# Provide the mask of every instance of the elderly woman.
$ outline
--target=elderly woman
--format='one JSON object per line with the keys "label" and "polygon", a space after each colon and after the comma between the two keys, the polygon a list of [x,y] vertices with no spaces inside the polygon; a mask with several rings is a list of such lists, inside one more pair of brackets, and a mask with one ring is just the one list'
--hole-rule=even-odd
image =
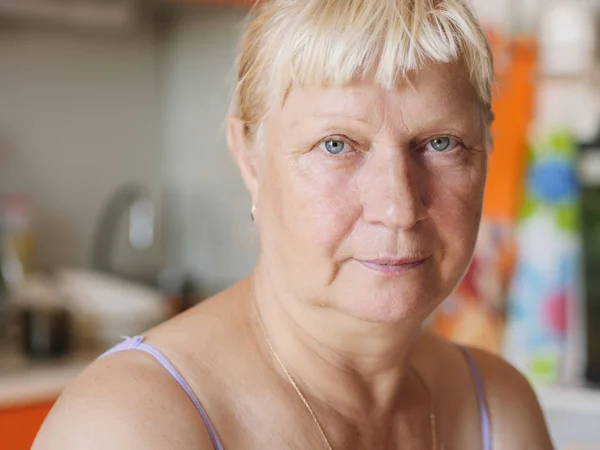
{"label": "elderly woman", "polygon": [[233,287],[145,334],[125,341],[87,369],[62,395],[40,432],[33,449],[67,450],[186,449],[384,449],[537,450],[552,448],[537,399],[523,376],[500,359],[481,351],[460,347],[421,330],[424,320],[452,292],[470,264],[480,221],[490,139],[492,63],[488,45],[475,19],[462,0],[264,0],[255,10],[241,47],[238,78],[228,130],[229,143],[253,202],[252,213],[262,246],[254,273]]}

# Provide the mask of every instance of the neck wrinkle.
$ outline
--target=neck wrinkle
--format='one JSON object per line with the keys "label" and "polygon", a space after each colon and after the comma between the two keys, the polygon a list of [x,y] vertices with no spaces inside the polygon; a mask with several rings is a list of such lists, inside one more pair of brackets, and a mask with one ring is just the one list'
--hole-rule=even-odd
{"label": "neck wrinkle", "polygon": [[[400,324],[395,325],[366,323],[347,316],[326,306],[326,302],[314,301],[310,302],[295,298],[288,292],[282,292],[259,264],[249,281],[251,288],[250,301],[255,302],[256,309],[262,320],[267,334],[275,351],[321,420],[334,414],[349,422],[362,422],[367,419],[379,422],[391,417],[402,401],[401,393],[406,384],[411,363],[412,351],[420,335],[420,323]],[[260,339],[264,340],[262,330],[257,330]],[[262,350],[270,352],[265,341]],[[277,371],[285,378],[284,374],[276,367]],[[252,306],[251,315],[256,314]],[[269,354],[268,358],[277,363]]]}

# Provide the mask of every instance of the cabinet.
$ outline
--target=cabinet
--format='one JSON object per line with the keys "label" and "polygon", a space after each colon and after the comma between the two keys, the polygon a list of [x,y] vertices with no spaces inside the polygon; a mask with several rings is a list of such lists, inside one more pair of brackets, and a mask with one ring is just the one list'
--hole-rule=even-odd
{"label": "cabinet", "polygon": [[30,404],[20,405],[4,409],[0,409],[0,450],[29,450],[42,423],[49,412],[55,400],[55,398]]}
{"label": "cabinet", "polygon": [[67,359],[54,361],[39,361],[35,362],[25,359],[18,353],[10,352],[0,353],[0,450],[29,450],[39,429],[59,395],[70,382],[97,356],[98,352],[94,351],[76,353]]}

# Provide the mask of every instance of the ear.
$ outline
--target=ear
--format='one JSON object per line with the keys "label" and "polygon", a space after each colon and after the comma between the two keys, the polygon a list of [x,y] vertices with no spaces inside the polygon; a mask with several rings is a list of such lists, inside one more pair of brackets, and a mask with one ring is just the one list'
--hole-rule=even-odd
{"label": "ear", "polygon": [[237,164],[245,184],[252,198],[253,205],[258,204],[258,188],[257,171],[256,154],[253,148],[249,145],[246,137],[245,126],[243,122],[237,117],[231,117],[228,118],[227,131],[227,136],[230,149]]}

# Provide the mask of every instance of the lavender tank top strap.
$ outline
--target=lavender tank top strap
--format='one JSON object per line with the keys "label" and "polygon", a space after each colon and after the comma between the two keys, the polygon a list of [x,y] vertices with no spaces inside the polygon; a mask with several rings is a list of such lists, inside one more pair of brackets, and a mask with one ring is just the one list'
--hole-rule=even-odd
{"label": "lavender tank top strap", "polygon": [[483,446],[483,450],[492,450],[492,442],[491,425],[488,408],[485,397],[485,393],[483,385],[483,380],[478,365],[470,351],[465,347],[458,345],[468,364],[474,381],[480,417],[480,423]]}
{"label": "lavender tank top strap", "polygon": [[200,415],[204,423],[207,430],[213,446],[215,450],[223,450],[223,446],[214,427],[211,422],[205,410],[187,382],[177,369],[173,365],[159,350],[152,346],[144,343],[144,336],[137,336],[133,337],[123,337],[125,340],[103,354],[97,359],[101,359],[111,354],[123,351],[132,350],[138,350],[146,352],[154,358],[160,365],[164,367],[184,391]]}

